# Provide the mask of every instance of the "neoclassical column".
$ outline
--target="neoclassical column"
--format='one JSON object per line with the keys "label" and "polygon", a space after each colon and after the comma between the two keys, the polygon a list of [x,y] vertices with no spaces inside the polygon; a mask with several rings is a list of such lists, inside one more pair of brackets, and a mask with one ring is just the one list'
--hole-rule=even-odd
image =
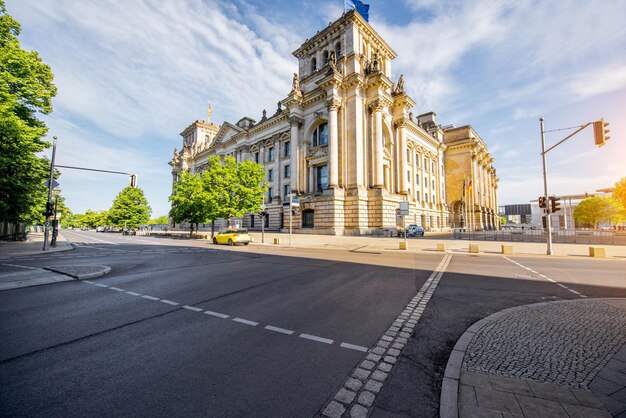
{"label": "neoclassical column", "polygon": [[328,166],[329,174],[329,188],[338,188],[338,175],[339,171],[338,156],[338,121],[337,114],[340,107],[340,100],[336,98],[332,98],[327,101],[327,105],[329,114],[329,135],[328,154],[329,168]]}
{"label": "neoclassical column", "polygon": [[295,115],[289,117],[290,129],[290,143],[291,151],[290,160],[291,172],[290,185],[291,191],[295,193],[300,191],[299,176],[300,171],[299,162],[300,145],[299,140],[299,128],[303,119]]}
{"label": "neoclassical column", "polygon": [[378,188],[384,187],[384,148],[383,137],[382,114],[383,107],[380,103],[376,103],[373,107],[374,131],[374,181],[373,187]]}
{"label": "neoclassical column", "polygon": [[398,130],[399,150],[399,159],[398,164],[399,176],[399,193],[403,194],[407,193],[407,186],[406,163],[407,146],[406,133],[407,119],[405,118],[397,120],[396,125]]}

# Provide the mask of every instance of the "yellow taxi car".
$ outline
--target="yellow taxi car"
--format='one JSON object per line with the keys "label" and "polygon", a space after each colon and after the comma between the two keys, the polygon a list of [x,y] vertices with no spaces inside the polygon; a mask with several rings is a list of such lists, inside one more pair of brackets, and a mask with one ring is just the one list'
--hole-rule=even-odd
{"label": "yellow taxi car", "polygon": [[247,229],[227,229],[221,231],[213,237],[213,244],[227,244],[231,246],[240,243],[247,245],[251,242],[251,238],[249,234]]}

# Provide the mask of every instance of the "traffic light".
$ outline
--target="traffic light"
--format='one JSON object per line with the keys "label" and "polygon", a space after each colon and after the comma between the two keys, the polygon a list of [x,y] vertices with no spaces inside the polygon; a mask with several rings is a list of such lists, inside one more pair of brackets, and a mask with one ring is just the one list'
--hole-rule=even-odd
{"label": "traffic light", "polygon": [[267,214],[266,212],[262,211],[263,212],[259,212],[258,214],[261,219],[264,219]]}
{"label": "traffic light", "polygon": [[560,202],[559,204],[560,198],[555,196],[550,196],[551,208],[551,213],[555,213],[556,211],[560,210]]}
{"label": "traffic light", "polygon": [[133,174],[131,174],[130,177],[130,187],[136,188],[137,186],[137,176]]}
{"label": "traffic light", "polygon": [[540,209],[541,208],[546,208],[546,200],[545,196],[540,196],[538,199]]}
{"label": "traffic light", "polygon": [[51,202],[46,202],[46,205],[44,213],[43,211],[44,216],[49,217],[53,215],[54,213],[54,204]]}
{"label": "traffic light", "polygon": [[593,122],[594,131],[594,135],[595,145],[599,146],[603,146],[607,140],[611,139],[608,135],[609,131],[607,128],[609,124],[608,122],[604,122],[604,118],[600,118],[600,120]]}

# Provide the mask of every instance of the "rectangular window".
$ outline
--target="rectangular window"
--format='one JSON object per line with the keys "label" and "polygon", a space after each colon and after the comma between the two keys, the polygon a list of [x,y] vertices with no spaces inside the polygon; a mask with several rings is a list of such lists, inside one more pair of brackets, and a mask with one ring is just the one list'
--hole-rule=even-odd
{"label": "rectangular window", "polygon": [[250,215],[250,228],[254,228],[255,219],[256,213],[255,215],[254,213]]}
{"label": "rectangular window", "polygon": [[419,154],[416,153],[415,156],[415,162],[417,167],[419,167],[420,157],[419,159]]}
{"label": "rectangular window", "polygon": [[435,184],[435,180],[432,180],[432,189],[435,190],[436,189]]}
{"label": "rectangular window", "polygon": [[411,175],[410,171],[407,171],[407,180],[409,183],[411,179]]}
{"label": "rectangular window", "polygon": [[259,152],[255,152],[254,155],[255,162],[258,164],[259,162]]}
{"label": "rectangular window", "polygon": [[268,202],[272,202],[273,196],[273,188],[271,187],[269,188],[268,189]]}
{"label": "rectangular window", "polygon": [[317,146],[326,145],[328,142],[328,123],[322,123],[314,130],[313,135],[313,146]]}
{"label": "rectangular window", "polygon": [[426,171],[428,166],[427,163],[427,159],[425,156],[424,161],[424,166],[423,166]]}
{"label": "rectangular window", "polygon": [[275,148],[271,147],[267,149],[267,161],[274,161],[274,149]]}
{"label": "rectangular window", "polygon": [[426,175],[424,178],[424,187],[427,188],[428,188],[428,183]]}
{"label": "rectangular window", "polygon": [[286,178],[290,178],[290,165],[285,165],[284,168],[284,177]]}
{"label": "rectangular window", "polygon": [[284,197],[286,200],[289,196],[291,192],[290,185],[284,185]]}
{"label": "rectangular window", "polygon": [[290,142],[285,142],[284,147],[284,155],[285,157],[289,157],[290,155]]}
{"label": "rectangular window", "polygon": [[428,193],[425,193],[425,202],[428,203]]}
{"label": "rectangular window", "polygon": [[268,172],[268,181],[273,181],[273,169],[269,169]]}
{"label": "rectangular window", "polygon": [[418,187],[420,183],[419,176],[420,175],[416,175],[416,184]]}
{"label": "rectangular window", "polygon": [[435,170],[435,163],[433,162],[431,162],[431,170],[434,174]]}
{"label": "rectangular window", "polygon": [[406,158],[407,158],[407,162],[410,162],[410,151],[411,150],[407,149]]}
{"label": "rectangular window", "polygon": [[325,164],[324,166],[320,166],[316,168],[317,180],[317,184],[316,191],[320,192],[328,188],[328,168]]}

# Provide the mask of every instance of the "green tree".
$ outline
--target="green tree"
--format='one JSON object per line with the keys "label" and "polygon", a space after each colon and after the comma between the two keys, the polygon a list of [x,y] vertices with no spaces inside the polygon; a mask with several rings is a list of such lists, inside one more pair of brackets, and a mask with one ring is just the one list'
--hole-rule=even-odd
{"label": "green tree", "polygon": [[169,223],[169,219],[167,215],[163,215],[149,220],[147,223],[151,225],[167,224]]}
{"label": "green tree", "polygon": [[24,51],[19,42],[20,24],[6,12],[4,2],[0,0],[0,222],[9,223],[34,223],[40,216],[39,209],[45,200],[46,187],[42,184],[48,176],[49,164],[47,160],[36,156],[50,144],[42,140],[47,130],[45,124],[37,118],[38,113],[48,114],[52,111],[51,100],[56,94],[56,89],[53,83],[53,75],[50,67],[43,63],[36,51]]}
{"label": "green tree", "polygon": [[189,222],[192,226],[195,225],[196,235],[198,228],[198,224],[207,222],[214,219],[214,206],[216,200],[212,199],[204,181],[204,176],[200,174],[192,174],[188,171],[184,171],[179,174],[174,186],[173,192],[169,199],[171,204],[170,216],[175,223]]}
{"label": "green tree", "polygon": [[267,189],[263,181],[266,174],[262,165],[249,161],[237,163],[235,159],[229,156],[221,163],[218,156],[209,158],[208,168],[205,173],[208,188],[215,194],[218,204],[217,217],[229,220],[234,217],[241,217],[247,212],[259,212],[263,200],[263,196]]}
{"label": "green tree", "polygon": [[575,220],[580,224],[590,226],[596,229],[600,222],[618,223],[622,219],[620,203],[611,197],[602,197],[597,195],[592,197],[585,199],[578,204],[574,210],[573,215]]}
{"label": "green tree", "polygon": [[622,208],[621,212],[622,218],[626,218],[626,176],[617,182],[614,189],[613,194],[613,198],[620,203]]}
{"label": "green tree", "polygon": [[142,224],[146,224],[150,218],[151,210],[145,197],[142,189],[128,186],[122,190],[115,199],[112,206],[108,212],[108,219],[111,224],[119,227],[136,228]]}

